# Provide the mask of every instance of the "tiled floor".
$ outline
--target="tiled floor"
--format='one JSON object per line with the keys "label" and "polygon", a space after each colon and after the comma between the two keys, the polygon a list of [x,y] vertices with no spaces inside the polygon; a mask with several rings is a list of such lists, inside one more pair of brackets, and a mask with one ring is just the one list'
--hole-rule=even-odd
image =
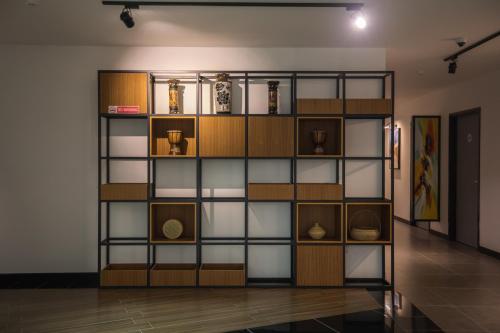
{"label": "tiled floor", "polygon": [[396,239],[396,289],[404,295],[424,313],[447,332],[500,332],[500,261],[461,244],[450,242],[430,234],[426,231],[397,222],[395,227]]}

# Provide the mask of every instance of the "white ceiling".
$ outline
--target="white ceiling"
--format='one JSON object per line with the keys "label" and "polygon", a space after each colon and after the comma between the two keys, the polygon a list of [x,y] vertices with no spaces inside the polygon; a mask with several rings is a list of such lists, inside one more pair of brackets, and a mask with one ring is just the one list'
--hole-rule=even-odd
{"label": "white ceiling", "polygon": [[500,29],[500,0],[358,0],[365,3],[364,12],[368,21],[368,27],[363,31],[356,30],[352,25],[349,13],[342,9],[328,8],[265,8],[243,7],[238,8],[202,7],[145,7],[133,13],[137,25],[132,29],[126,29],[118,17],[122,8],[113,6],[103,6],[99,0],[40,0],[40,5],[32,7],[25,4],[26,0],[1,0],[0,23],[0,43],[71,45],[191,46],[291,47],[383,47],[387,49],[387,68],[396,70],[398,97],[412,98],[434,89],[479,75],[500,68],[500,37],[460,58],[456,75],[447,75],[447,66],[441,59],[459,48],[446,38],[463,36],[472,42]]}

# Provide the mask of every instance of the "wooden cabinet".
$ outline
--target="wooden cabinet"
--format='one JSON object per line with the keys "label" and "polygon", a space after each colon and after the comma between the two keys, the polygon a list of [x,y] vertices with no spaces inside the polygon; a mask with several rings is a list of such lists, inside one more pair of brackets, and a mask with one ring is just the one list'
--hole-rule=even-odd
{"label": "wooden cabinet", "polygon": [[[346,225],[345,229],[346,235],[346,242],[351,243],[363,244],[364,243],[390,243],[392,239],[392,225],[393,221],[392,210],[392,204],[388,202],[358,202],[354,203],[346,203],[346,217],[345,221]],[[363,241],[355,240],[350,237],[350,230],[353,226],[362,227],[380,227],[380,239],[373,241]],[[369,223],[369,225],[361,225],[364,223]],[[373,224],[377,224],[378,221],[379,225],[375,226]],[[354,225],[355,222],[359,225]]]}
{"label": "wooden cabinet", "polygon": [[245,286],[245,268],[244,264],[202,264],[200,268],[199,275],[199,282],[200,286]]}
{"label": "wooden cabinet", "polygon": [[101,200],[106,201],[136,201],[147,200],[148,192],[148,185],[145,183],[109,183],[107,184],[101,184],[100,188],[101,194]]}
{"label": "wooden cabinet", "polygon": [[199,152],[201,157],[245,157],[245,118],[242,116],[203,116],[199,118],[200,124],[199,132],[200,140],[200,148]]}
{"label": "wooden cabinet", "polygon": [[342,99],[316,98],[301,98],[297,100],[297,114],[315,114],[317,115],[322,114],[342,114],[343,110]]}
{"label": "wooden cabinet", "polygon": [[[343,207],[341,203],[296,203],[296,240],[300,243],[338,243],[342,242],[342,227]],[[315,225],[317,222],[326,232],[325,236],[319,240],[312,239],[308,233],[309,229]]]}
{"label": "wooden cabinet", "polygon": [[297,189],[297,200],[322,200],[339,201],[343,199],[343,192],[341,184],[332,184],[310,183],[299,183],[296,185]]}
{"label": "wooden cabinet", "polygon": [[293,184],[289,184],[255,183],[249,183],[248,186],[248,200],[266,200],[270,201],[275,200],[294,200],[294,191]]}
{"label": "wooden cabinet", "polygon": [[[343,155],[343,119],[340,117],[297,117],[297,155],[303,157],[316,157],[320,156],[339,157]],[[324,130],[326,133],[326,139],[323,145],[324,153],[320,155],[314,154],[315,143],[314,145],[312,132],[315,130]]]}
{"label": "wooden cabinet", "polygon": [[392,112],[392,99],[346,99],[346,114],[369,114],[390,115]]}
{"label": "wooden cabinet", "polygon": [[196,286],[196,277],[197,271],[196,264],[155,264],[152,268],[150,272],[150,284],[155,287],[160,286],[176,286],[180,287],[191,286]]}
{"label": "wooden cabinet", "polygon": [[297,286],[319,286],[323,287],[336,286],[343,286],[343,250],[342,246],[323,245],[320,246],[300,245],[297,248]]}
{"label": "wooden cabinet", "polygon": [[[150,155],[156,157],[174,157],[178,158],[187,157],[196,157],[196,117],[155,116],[150,116]],[[175,155],[170,155],[170,144],[168,140],[168,130],[181,130],[183,138],[180,145],[181,150],[181,154]]]}
{"label": "wooden cabinet", "polygon": [[102,287],[111,286],[130,287],[147,286],[147,264],[108,264],[101,272],[100,283]]}
{"label": "wooden cabinet", "polygon": [[294,154],[294,138],[293,117],[275,116],[250,116],[248,119],[248,153],[249,157],[292,157]]}
{"label": "wooden cabinet", "polygon": [[[151,243],[196,243],[196,226],[197,224],[196,203],[187,203],[177,202],[175,203],[152,203],[150,211],[150,237]],[[178,239],[169,239],[164,236],[162,229],[164,223],[169,219],[177,219],[183,224],[183,231],[181,235]]]}
{"label": "wooden cabinet", "polygon": [[148,74],[144,72],[140,73],[120,72],[99,72],[99,95],[100,99],[99,103],[100,113],[108,113],[108,106],[139,106],[140,112],[144,114],[148,113],[148,105],[147,101],[148,91]]}

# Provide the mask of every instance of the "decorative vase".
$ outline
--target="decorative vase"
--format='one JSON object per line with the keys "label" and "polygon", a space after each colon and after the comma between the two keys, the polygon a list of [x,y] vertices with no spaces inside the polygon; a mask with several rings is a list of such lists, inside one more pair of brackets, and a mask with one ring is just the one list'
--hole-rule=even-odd
{"label": "decorative vase", "polygon": [[162,231],[165,237],[168,239],[172,240],[177,239],[182,235],[183,231],[183,225],[180,220],[174,219],[167,219],[169,220],[165,221],[162,227]]}
{"label": "decorative vase", "polygon": [[268,113],[271,114],[277,114],[278,112],[278,87],[280,82],[278,81],[268,81]]}
{"label": "decorative vase", "polygon": [[169,155],[179,155],[181,154],[181,150],[180,143],[181,143],[183,138],[183,134],[181,130],[168,130],[167,132],[167,136],[170,147]]}
{"label": "decorative vase", "polygon": [[229,75],[226,73],[220,73],[216,75],[216,80],[214,92],[215,109],[216,113],[230,113],[231,111],[232,83],[229,79]]}
{"label": "decorative vase", "polygon": [[311,227],[308,231],[309,236],[313,239],[315,240],[319,240],[321,239],[325,236],[326,232],[324,228],[318,223],[314,223],[313,227]]}
{"label": "decorative vase", "polygon": [[318,155],[324,154],[324,150],[323,146],[326,141],[327,134],[325,130],[319,129],[315,129],[311,132],[312,134],[312,138],[315,145],[313,152]]}
{"label": "decorative vase", "polygon": [[172,114],[178,114],[180,113],[179,108],[179,92],[178,90],[180,81],[176,79],[172,79],[168,81],[169,87],[169,113]]}
{"label": "decorative vase", "polygon": [[370,209],[359,209],[352,214],[349,219],[349,233],[350,237],[354,240],[361,241],[374,241],[379,239],[381,235],[381,221],[379,217],[374,210]]}

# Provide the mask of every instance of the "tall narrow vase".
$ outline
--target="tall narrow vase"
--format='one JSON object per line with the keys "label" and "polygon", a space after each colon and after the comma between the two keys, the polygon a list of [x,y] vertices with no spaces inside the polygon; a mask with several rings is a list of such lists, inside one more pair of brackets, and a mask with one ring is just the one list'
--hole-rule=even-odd
{"label": "tall narrow vase", "polygon": [[278,87],[280,82],[278,81],[268,81],[268,113],[271,114],[277,114],[278,112]]}
{"label": "tall narrow vase", "polygon": [[323,146],[325,143],[327,134],[325,130],[321,129],[316,129],[311,132],[312,134],[313,143],[315,144],[315,147],[313,151],[315,155],[316,154],[320,155],[325,153],[324,147]]}
{"label": "tall narrow vase", "polygon": [[180,113],[179,108],[179,94],[178,85],[180,81],[176,79],[172,79],[168,81],[169,87],[169,113],[172,114],[178,114]]}
{"label": "tall narrow vase", "polygon": [[216,75],[216,80],[214,92],[215,109],[216,113],[231,113],[232,82],[229,79],[229,75],[226,73],[220,73]]}

